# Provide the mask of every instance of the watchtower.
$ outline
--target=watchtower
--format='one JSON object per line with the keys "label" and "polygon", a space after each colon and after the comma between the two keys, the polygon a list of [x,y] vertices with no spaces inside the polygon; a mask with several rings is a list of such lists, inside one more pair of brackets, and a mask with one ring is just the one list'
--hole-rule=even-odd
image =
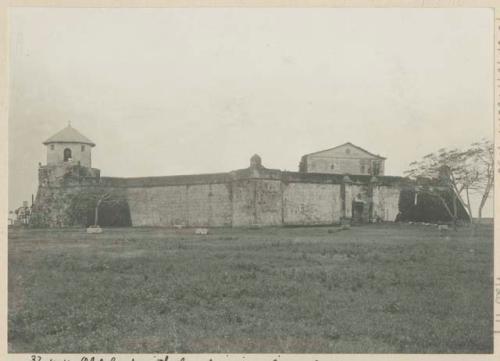
{"label": "watchtower", "polygon": [[84,167],[91,168],[91,148],[95,146],[95,143],[83,135],[69,124],[69,125],[42,143],[47,146],[47,165],[73,164],[76,165],[78,164]]}

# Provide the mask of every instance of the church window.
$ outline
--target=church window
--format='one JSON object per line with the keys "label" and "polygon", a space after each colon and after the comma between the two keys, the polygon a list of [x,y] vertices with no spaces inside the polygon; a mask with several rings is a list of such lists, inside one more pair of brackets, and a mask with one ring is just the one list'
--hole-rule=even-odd
{"label": "church window", "polygon": [[52,145],[54,144],[50,145],[50,149],[53,150],[54,150],[54,145]]}
{"label": "church window", "polygon": [[63,156],[64,154],[64,162],[70,161],[72,157],[71,153],[71,149],[67,148],[65,148],[64,151]]}
{"label": "church window", "polygon": [[85,151],[85,145],[81,145],[81,150],[82,152]]}
{"label": "church window", "polygon": [[360,167],[360,173],[364,174],[366,169],[366,163],[364,159],[360,159],[359,161]]}

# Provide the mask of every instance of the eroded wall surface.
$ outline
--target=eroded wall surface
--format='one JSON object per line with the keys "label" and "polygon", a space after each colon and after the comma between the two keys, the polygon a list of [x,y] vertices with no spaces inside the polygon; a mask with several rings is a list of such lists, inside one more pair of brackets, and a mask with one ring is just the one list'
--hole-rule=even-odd
{"label": "eroded wall surface", "polygon": [[377,186],[373,188],[373,213],[372,217],[376,220],[387,221],[395,221],[397,216],[399,212],[399,207],[400,189],[392,187],[384,186]]}
{"label": "eroded wall surface", "polygon": [[255,194],[256,192],[256,180],[252,179],[240,180],[233,182],[232,187],[232,225],[235,226],[251,225],[256,224]]}
{"label": "eroded wall surface", "polygon": [[133,226],[168,226],[181,225],[189,227],[214,226],[244,226],[257,225],[268,226],[285,224],[290,225],[302,225],[329,224],[338,223],[342,215],[342,204],[340,188],[339,184],[296,183],[284,184],[280,181],[263,179],[238,180],[228,184],[217,184],[153,187],[135,187],[127,189],[127,194]]}
{"label": "eroded wall surface", "polygon": [[130,209],[133,226],[165,226],[169,227],[180,225],[188,227],[211,226],[231,226],[231,202],[228,187],[224,184],[204,184],[202,185],[177,185],[158,187],[133,187],[127,189],[127,197]]}
{"label": "eroded wall surface", "polygon": [[340,185],[336,184],[298,183],[289,183],[283,187],[283,210],[284,216],[283,223],[286,225],[310,225],[331,224],[339,222],[341,217],[342,209]]}
{"label": "eroded wall surface", "polygon": [[281,181],[273,180],[257,180],[256,183],[255,202],[256,218],[256,223],[263,225],[281,225],[283,222],[283,206],[282,201],[283,201]]}

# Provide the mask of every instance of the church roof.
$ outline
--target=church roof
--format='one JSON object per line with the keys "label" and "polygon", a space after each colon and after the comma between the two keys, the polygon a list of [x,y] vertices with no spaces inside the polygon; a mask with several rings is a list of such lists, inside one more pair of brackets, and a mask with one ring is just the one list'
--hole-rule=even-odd
{"label": "church roof", "polygon": [[94,143],[70,125],[69,125],[63,129],[49,138],[42,143],[45,145],[52,143],[80,143],[87,144],[91,146],[95,146],[95,143]]}
{"label": "church roof", "polygon": [[315,152],[307,154],[304,155],[305,158],[307,156],[319,154],[324,152],[329,151],[342,147],[347,146],[351,146],[361,151],[362,152],[375,158],[382,159],[388,159],[385,157],[383,157],[377,154],[372,153],[358,146],[357,146],[350,142],[345,143],[335,147]]}

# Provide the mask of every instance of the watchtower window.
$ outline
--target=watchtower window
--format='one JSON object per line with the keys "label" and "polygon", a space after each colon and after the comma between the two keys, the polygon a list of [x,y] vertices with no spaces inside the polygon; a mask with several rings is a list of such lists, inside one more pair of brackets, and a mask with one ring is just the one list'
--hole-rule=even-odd
{"label": "watchtower window", "polygon": [[71,153],[71,149],[67,148],[65,148],[64,151],[63,156],[64,154],[64,162],[70,161],[72,157]]}
{"label": "watchtower window", "polygon": [[85,145],[81,145],[81,150],[82,152],[85,151]]}

